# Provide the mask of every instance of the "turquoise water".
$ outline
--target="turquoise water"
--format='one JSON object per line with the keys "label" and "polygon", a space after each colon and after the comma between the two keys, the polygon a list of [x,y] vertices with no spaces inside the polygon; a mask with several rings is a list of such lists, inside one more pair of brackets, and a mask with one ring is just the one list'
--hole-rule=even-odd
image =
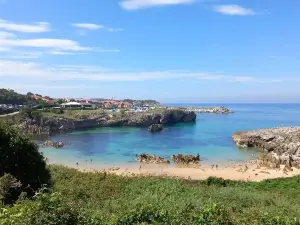
{"label": "turquoise water", "polygon": [[[51,138],[52,141],[62,141],[67,144],[63,149],[45,148],[40,149],[47,158],[52,162],[66,165],[74,165],[78,162],[82,163],[87,162],[96,164],[97,163],[106,165],[135,164],[135,155],[140,154],[144,152],[168,158],[173,154],[183,153],[184,154],[194,154],[199,153],[204,163],[225,163],[231,161],[248,160],[257,156],[258,151],[253,149],[243,150],[238,149],[234,144],[231,137],[233,133],[237,131],[264,128],[269,128],[279,126],[291,126],[300,125],[300,104],[221,104],[232,109],[235,113],[226,115],[208,114],[198,114],[196,124],[179,124],[167,127],[160,133],[149,133],[146,128],[134,128],[130,127],[114,128],[101,128],[81,131],[77,131],[57,136]],[[198,106],[196,105],[190,105],[176,104],[179,106]]]}

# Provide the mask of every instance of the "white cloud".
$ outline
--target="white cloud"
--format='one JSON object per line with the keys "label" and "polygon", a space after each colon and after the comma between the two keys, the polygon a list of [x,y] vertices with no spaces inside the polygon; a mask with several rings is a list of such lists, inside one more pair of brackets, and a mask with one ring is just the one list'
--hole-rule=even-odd
{"label": "white cloud", "polygon": [[40,57],[44,54],[41,52],[20,52],[18,53],[14,53],[4,58],[19,59],[35,59],[42,58]]}
{"label": "white cloud", "polygon": [[108,28],[108,31],[111,32],[121,32],[125,30],[122,28]]}
{"label": "white cloud", "polygon": [[6,47],[1,47],[0,45],[0,52],[8,52],[10,49]]}
{"label": "white cloud", "polygon": [[197,0],[123,0],[120,4],[121,7],[127,10],[136,10],[144,8],[154,7],[159,6],[170,5],[187,4],[195,2]]}
{"label": "white cloud", "polygon": [[244,76],[232,76],[228,75],[204,73],[198,72],[194,73],[188,72],[161,71],[147,72],[113,72],[101,67],[81,65],[71,65],[51,66],[30,62],[4,60],[0,60],[0,77],[8,77],[33,78],[37,81],[73,81],[77,80],[86,81],[135,81],[158,80],[174,79],[195,80],[206,80],[224,82],[254,83],[269,83],[290,81],[299,82],[300,78],[285,78],[259,79],[254,77]]}
{"label": "white cloud", "polygon": [[15,34],[9,32],[1,31],[0,32],[0,39],[13,38],[17,37],[16,36]]}
{"label": "white cloud", "polygon": [[218,5],[214,7],[214,11],[217,12],[227,15],[234,16],[240,16],[255,15],[255,13],[252,9],[244,8],[240,6],[236,5]]}
{"label": "white cloud", "polygon": [[79,51],[89,51],[94,49],[90,47],[85,47],[81,46],[78,42],[72,40],[64,39],[43,38],[39,39],[19,39],[15,38],[15,35],[5,32],[1,32],[0,35],[0,49],[8,49],[17,47],[21,47],[42,48],[49,48],[57,50]]}
{"label": "white cloud", "polygon": [[105,27],[103,25],[88,23],[74,23],[76,24],[72,24],[72,26],[83,29],[96,30],[103,28]]}
{"label": "white cloud", "polygon": [[[51,51],[47,52],[52,55],[73,55],[74,53],[75,52],[71,52],[56,50]],[[76,54],[78,54],[77,52]]]}
{"label": "white cloud", "polygon": [[50,48],[66,50],[75,51],[85,51],[92,50],[92,48],[90,47],[85,47],[78,45],[80,44],[75,41],[66,39],[63,39],[44,38],[42,39],[0,39],[0,47],[25,47],[46,48]]}
{"label": "white cloud", "polygon": [[0,29],[4,29],[5,30],[21,32],[30,33],[35,33],[46,32],[50,30],[50,24],[46,22],[40,22],[32,24],[19,24],[1,19],[0,20]]}

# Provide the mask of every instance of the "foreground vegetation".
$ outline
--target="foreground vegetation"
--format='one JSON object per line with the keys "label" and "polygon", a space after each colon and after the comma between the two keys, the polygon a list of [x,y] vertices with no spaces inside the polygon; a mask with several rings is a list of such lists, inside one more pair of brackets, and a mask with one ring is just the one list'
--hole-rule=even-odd
{"label": "foreground vegetation", "polygon": [[12,207],[2,208],[0,215],[0,224],[23,224],[128,224],[271,224],[300,224],[300,197],[300,177],[270,180],[258,183],[249,183],[210,178],[205,181],[194,181],[170,178],[145,177],[141,176],[125,177],[102,173],[83,173],[76,170],[59,166],[50,166],[53,185],[51,193],[38,193],[33,200],[21,200]]}
{"label": "foreground vegetation", "polygon": [[0,207],[0,225],[86,225],[101,225],[160,224],[267,224],[300,224],[300,176],[289,178],[269,180],[261,182],[243,182],[226,180],[215,178],[210,178],[204,181],[195,181],[163,177],[129,176],[121,176],[105,173],[84,173],[74,169],[53,165],[47,168],[43,157],[38,153],[36,145],[6,124],[0,124],[0,199],[2,203]]}

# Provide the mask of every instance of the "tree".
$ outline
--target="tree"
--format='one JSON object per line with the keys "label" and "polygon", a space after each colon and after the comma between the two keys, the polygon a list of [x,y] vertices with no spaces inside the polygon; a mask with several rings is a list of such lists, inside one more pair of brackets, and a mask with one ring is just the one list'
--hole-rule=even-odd
{"label": "tree", "polygon": [[58,99],[57,102],[59,104],[61,104],[65,102],[65,100],[63,99]]}
{"label": "tree", "polygon": [[38,150],[38,146],[27,137],[19,132],[14,128],[3,122],[0,122],[0,177],[4,176],[6,173],[10,174],[19,181],[21,182],[23,191],[27,192],[28,195],[31,196],[39,189],[45,184],[50,184],[50,173],[46,165],[43,155],[40,154]]}
{"label": "tree", "polygon": [[6,204],[12,204],[13,200],[17,198],[19,196],[20,188],[22,185],[18,180],[11,175],[9,174],[5,174],[4,176],[0,177],[0,202],[5,205]]}

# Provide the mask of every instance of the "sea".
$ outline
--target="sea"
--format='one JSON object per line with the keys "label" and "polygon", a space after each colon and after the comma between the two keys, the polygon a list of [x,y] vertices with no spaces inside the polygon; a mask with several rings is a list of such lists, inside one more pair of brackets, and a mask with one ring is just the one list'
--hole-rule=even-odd
{"label": "sea", "polygon": [[183,123],[165,127],[163,131],[158,133],[151,133],[145,128],[123,127],[108,127],[85,130],[79,130],[50,137],[51,141],[61,141],[65,143],[65,147],[58,149],[47,147],[40,147],[40,150],[51,163],[73,166],[87,163],[107,167],[114,165],[136,165],[136,154],[146,153],[153,154],[169,159],[171,155],[180,153],[183,154],[200,154],[202,164],[223,164],[254,159],[259,155],[260,151],[257,149],[240,149],[236,147],[232,140],[232,136],[233,132],[265,128],[269,128],[281,126],[300,126],[300,104],[170,104],[167,106],[222,106],[227,107],[235,112],[231,114],[197,114],[197,118],[195,123]]}

